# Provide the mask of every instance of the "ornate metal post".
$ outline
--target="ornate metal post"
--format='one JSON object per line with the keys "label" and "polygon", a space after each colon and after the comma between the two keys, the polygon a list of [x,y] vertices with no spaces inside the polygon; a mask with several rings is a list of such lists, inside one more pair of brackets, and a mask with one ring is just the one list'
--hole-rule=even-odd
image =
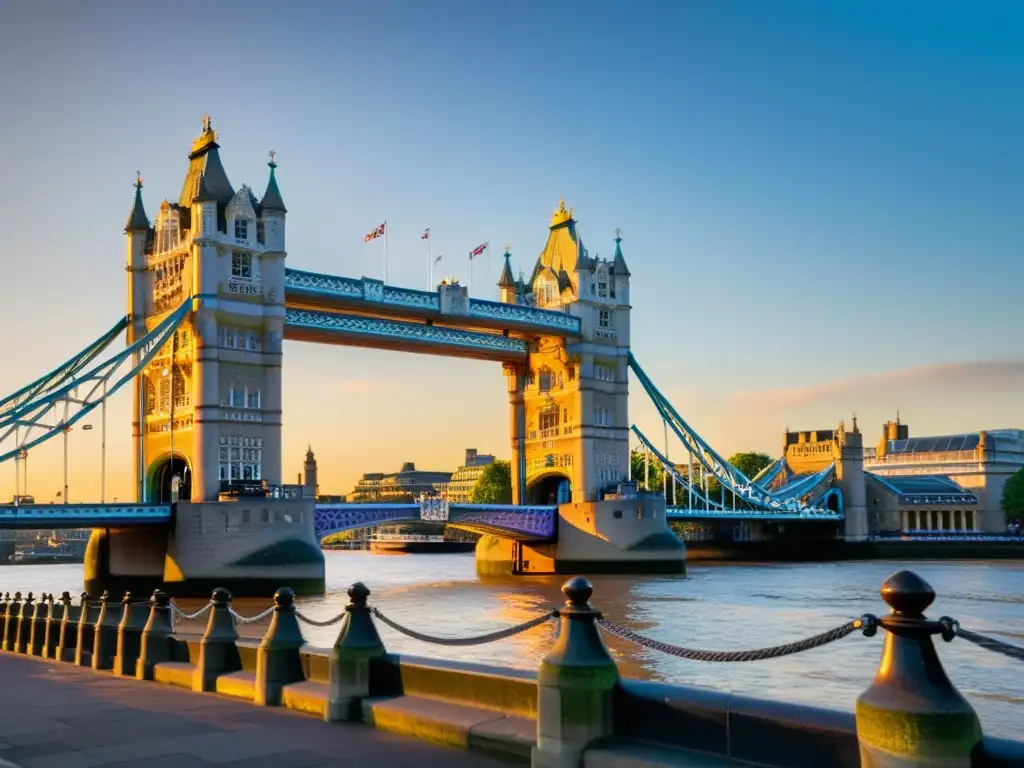
{"label": "ornate metal post", "polygon": [[263,706],[280,706],[282,698],[283,688],[287,684],[303,681],[305,677],[302,669],[299,651],[304,642],[295,613],[293,589],[284,586],[274,594],[274,611],[271,623],[257,653],[257,664],[254,703]]}
{"label": "ornate metal post", "polygon": [[157,589],[151,597],[149,617],[142,632],[139,657],[137,661],[135,674],[138,679],[153,680],[153,672],[156,664],[171,661],[171,640],[173,632],[172,613],[169,594]]}
{"label": "ornate metal post", "polygon": [[371,660],[385,654],[385,649],[375,626],[367,601],[370,591],[362,582],[356,582],[349,589],[350,604],[346,608],[346,614],[342,621],[338,638],[332,650],[329,671],[329,694],[324,720],[362,720],[361,700],[369,696]]}
{"label": "ornate metal post", "polygon": [[13,600],[8,603],[5,617],[2,647],[2,651],[13,651],[16,642],[17,628],[17,624],[20,617],[21,607],[21,591],[15,593]]}
{"label": "ornate metal post", "polygon": [[143,605],[133,605],[131,592],[125,592],[121,602],[123,608],[121,621],[117,628],[116,654],[113,661],[113,671],[115,676],[135,677],[137,663],[141,650],[141,636],[145,625],[144,610]]}
{"label": "ornate metal post", "polygon": [[75,664],[79,666],[91,666],[91,658],[94,646],[95,629],[94,625],[99,614],[99,604],[84,591],[80,597],[75,654]]}
{"label": "ornate metal post", "polygon": [[585,578],[577,577],[567,582],[561,589],[569,599],[559,613],[560,628],[556,642],[540,665],[538,679],[538,739],[530,757],[533,768],[574,768],[582,764],[583,754],[588,745],[611,734],[613,725],[612,694],[618,680],[617,668],[600,635],[596,622],[602,615],[588,603],[593,591],[591,584]]}
{"label": "ornate metal post", "polygon": [[31,631],[31,626],[34,619],[35,611],[35,599],[33,593],[30,591],[27,596],[19,615],[14,642],[14,652],[23,654],[27,653]]}
{"label": "ornate metal post", "polygon": [[72,604],[72,600],[69,592],[64,591],[61,597],[61,603],[63,607],[61,620],[59,624],[53,658],[59,661],[75,661],[76,635],[74,627],[77,617],[75,608]]}
{"label": "ornate metal post", "polygon": [[109,592],[105,589],[100,598],[99,614],[96,619],[91,667],[96,670],[108,670],[113,669],[118,642],[119,621],[115,611],[109,609]]}
{"label": "ornate metal post", "polygon": [[35,656],[43,655],[42,652],[45,647],[44,640],[44,635],[46,626],[45,621],[47,610],[47,601],[48,595],[42,592],[39,602],[35,606],[29,626],[29,635],[26,644],[25,653]]}
{"label": "ornate metal post", "polygon": [[199,692],[216,692],[216,680],[221,675],[242,670],[242,666],[237,646],[238,634],[230,608],[232,597],[229,591],[223,588],[216,588],[211,595],[212,606],[206,629],[200,641],[200,650],[193,681],[193,690]]}
{"label": "ornate metal post", "polygon": [[912,571],[900,571],[886,580],[881,589],[881,597],[893,610],[879,622],[887,632],[880,665],[873,683],[857,700],[856,719],[862,764],[871,768],[911,768],[941,765],[945,768],[969,768],[972,764],[972,754],[981,742],[981,727],[975,711],[947,677],[932,641],[932,635],[941,634],[947,642],[953,638],[953,620],[944,617],[936,621],[927,620],[923,612],[934,600],[935,594],[931,586]]}
{"label": "ornate metal post", "polygon": [[46,603],[46,611],[43,623],[43,637],[41,646],[39,651],[39,655],[44,658],[53,658],[53,652],[56,642],[58,622],[55,627],[55,615],[56,611],[54,603],[54,597],[53,593],[48,593]]}

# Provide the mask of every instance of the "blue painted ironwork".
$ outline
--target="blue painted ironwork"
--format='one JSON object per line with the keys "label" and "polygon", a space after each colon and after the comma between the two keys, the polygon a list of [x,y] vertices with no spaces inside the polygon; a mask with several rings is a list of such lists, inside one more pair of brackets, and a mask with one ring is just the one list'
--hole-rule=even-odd
{"label": "blue painted ironwork", "polygon": [[441,349],[455,349],[478,350],[492,354],[496,357],[515,358],[526,355],[528,351],[527,341],[497,334],[480,333],[451,328],[355,315],[288,308],[286,312],[286,328],[333,332],[360,337],[399,341],[413,341],[424,345]]}
{"label": "blue painted ironwork", "polygon": [[705,509],[696,509],[674,506],[668,506],[666,510],[666,518],[671,519],[717,519],[760,520],[769,519],[773,521],[790,520],[833,520],[838,521],[843,519],[843,514],[829,510],[822,510],[813,515],[801,512],[775,511],[768,513],[759,510]]}
{"label": "blue painted ironwork", "polygon": [[173,514],[171,505],[135,504],[63,504],[43,505],[0,506],[0,529],[39,529],[129,527],[152,525],[169,525]]}
{"label": "blue painted ironwork", "polygon": [[763,488],[770,489],[775,480],[783,471],[786,467],[786,462],[784,457],[780,457],[767,466],[752,479],[753,482]]}
{"label": "blue painted ironwork", "polygon": [[[0,415],[0,445],[13,436],[17,444],[7,451],[0,450],[0,464],[50,439],[71,427],[139,374],[167,345],[180,324],[192,308],[190,298],[144,336],[109,359],[83,371],[80,365],[58,387],[48,389],[27,400],[22,400]],[[57,408],[64,410],[58,421]]]}
{"label": "blue painted ironwork", "polygon": [[524,305],[475,299],[470,299],[470,316],[531,325],[575,335],[581,335],[581,319],[568,313],[537,308]]}
{"label": "blue painted ironwork", "polygon": [[416,504],[353,504],[317,504],[315,508],[315,535],[319,541],[331,534],[394,522],[415,521],[420,519],[420,506]]}
{"label": "blue painted ironwork", "polygon": [[549,540],[555,538],[557,533],[557,506],[547,506],[487,505],[481,504],[450,504],[449,509],[448,523],[453,526],[479,532],[496,533],[500,535],[513,534],[510,538],[521,540]]}
{"label": "blue painted ironwork", "polygon": [[298,290],[326,296],[339,296],[349,298],[360,299],[364,297],[363,282],[356,279],[309,272],[292,269],[285,269],[285,290]]}

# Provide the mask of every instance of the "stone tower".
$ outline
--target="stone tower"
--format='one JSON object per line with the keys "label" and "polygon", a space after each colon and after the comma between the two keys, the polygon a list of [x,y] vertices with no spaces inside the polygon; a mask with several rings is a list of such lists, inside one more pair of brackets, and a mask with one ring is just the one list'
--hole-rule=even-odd
{"label": "stone tower", "polygon": [[303,496],[307,498],[315,498],[318,491],[318,465],[310,445],[307,450],[303,467],[304,471],[303,476]]}
{"label": "stone tower", "polygon": [[285,208],[275,177],[276,164],[271,153],[267,186],[260,200],[248,186],[232,187],[220,158],[216,134],[207,116],[200,136],[192,142],[188,169],[177,202],[164,201],[151,228],[143,210],[140,179],[128,225],[128,306],[131,338],[138,338],[188,301],[192,307],[168,347],[162,350],[137,380],[134,424],[137,492],[141,501],[168,501],[172,476],[179,478],[182,499],[213,501],[228,483],[281,483],[281,360],[284,318]]}
{"label": "stone tower", "polygon": [[630,322],[629,273],[621,249],[621,237],[616,237],[614,258],[606,261],[590,256],[581,239],[571,210],[567,210],[563,199],[551,220],[548,239],[528,281],[522,285],[513,280],[508,252],[499,285],[504,303],[521,303],[568,313],[581,318],[582,340],[568,343],[561,337],[540,338],[525,368],[506,364],[511,408],[513,495],[516,503],[556,503],[600,501],[604,493],[613,489],[628,476],[628,391],[627,378]]}

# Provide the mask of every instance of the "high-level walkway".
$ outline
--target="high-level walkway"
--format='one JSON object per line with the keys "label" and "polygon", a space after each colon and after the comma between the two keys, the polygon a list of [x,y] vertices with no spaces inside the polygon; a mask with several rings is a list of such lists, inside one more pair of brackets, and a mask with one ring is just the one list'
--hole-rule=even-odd
{"label": "high-level walkway", "polygon": [[321,766],[416,766],[420,768],[500,768],[508,764],[496,759],[437,746],[418,740],[395,735],[360,724],[327,723],[281,708],[258,708],[250,703],[131,679],[121,679],[72,665],[4,654],[0,658],[0,683],[4,704],[0,724],[0,766],[28,768],[83,768],[144,765],[148,768],[189,768],[214,765],[253,768],[317,768]]}

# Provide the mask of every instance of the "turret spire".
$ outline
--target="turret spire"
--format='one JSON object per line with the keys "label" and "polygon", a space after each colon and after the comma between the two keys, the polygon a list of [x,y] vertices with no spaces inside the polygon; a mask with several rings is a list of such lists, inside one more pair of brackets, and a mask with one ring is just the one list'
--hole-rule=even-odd
{"label": "turret spire", "polygon": [[616,246],[613,263],[613,271],[615,275],[630,276],[630,273],[623,256],[621,247],[622,235],[622,230],[617,228],[615,231],[616,235],[615,240]]}
{"label": "turret spire", "polygon": [[261,203],[261,208],[265,211],[272,210],[287,213],[283,200],[276,181],[275,170],[277,166],[275,160],[276,152],[272,149],[269,153],[269,160],[268,165],[270,169],[270,173],[267,187]]}
{"label": "turret spire", "polygon": [[516,284],[510,263],[510,250],[508,245],[506,245],[504,255],[504,264],[501,276],[498,285],[501,288],[516,288]]}
{"label": "turret spire", "polygon": [[136,180],[134,186],[136,190],[132,208],[125,229],[126,233],[134,231],[147,231],[150,227],[150,223],[144,209],[141,193],[143,186],[141,175],[137,170]]}

